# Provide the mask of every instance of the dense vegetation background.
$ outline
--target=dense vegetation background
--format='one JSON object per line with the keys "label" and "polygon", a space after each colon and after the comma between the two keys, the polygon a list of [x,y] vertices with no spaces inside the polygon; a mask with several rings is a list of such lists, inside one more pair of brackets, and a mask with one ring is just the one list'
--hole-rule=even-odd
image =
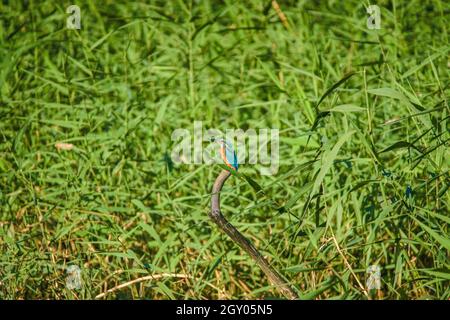
{"label": "dense vegetation background", "polygon": [[[369,30],[366,24],[368,2],[352,1],[145,1],[3,1],[0,10],[0,299],[74,298],[139,299],[240,299],[280,297],[254,262],[213,225],[207,217],[211,186],[221,167],[216,165],[174,164],[170,157],[174,145],[170,136],[177,127],[193,130],[193,121],[203,121],[204,128],[280,128],[280,169],[276,176],[260,176],[258,166],[242,164],[240,170],[260,185],[263,193],[240,177],[229,178],[222,195],[224,213],[299,291],[304,299],[450,299],[449,181],[449,1],[376,1],[381,10],[381,30]],[[381,268],[381,290],[367,292],[367,269],[374,264]],[[67,6],[77,4],[81,10],[81,30],[66,28]],[[67,287],[67,266],[79,266],[83,283],[79,289]]]}

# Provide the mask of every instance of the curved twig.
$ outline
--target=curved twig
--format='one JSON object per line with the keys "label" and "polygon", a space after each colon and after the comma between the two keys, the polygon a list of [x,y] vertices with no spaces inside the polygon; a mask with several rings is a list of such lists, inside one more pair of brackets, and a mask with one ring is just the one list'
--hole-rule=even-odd
{"label": "curved twig", "polygon": [[219,175],[214,183],[212,193],[210,218],[218,225],[220,229],[224,232],[237,244],[250,255],[250,256],[259,266],[269,279],[271,283],[277,287],[286,298],[291,299],[298,299],[298,296],[283,278],[268,262],[252,244],[249,240],[244,237],[232,224],[228,222],[222,214],[220,208],[220,192],[224,183],[231,174],[228,170],[223,170]]}
{"label": "curved twig", "polygon": [[[163,274],[158,274],[150,275],[138,278],[116,286],[105,291],[95,296],[95,299],[99,299],[104,297],[108,294],[120,289],[127,287],[133,284],[139,283],[145,281],[151,280],[155,280],[168,277],[184,279],[192,279],[196,280],[195,278],[191,276],[186,274],[168,273],[161,273]],[[209,283],[205,283],[209,286],[216,290],[220,290],[218,288],[213,285]]]}

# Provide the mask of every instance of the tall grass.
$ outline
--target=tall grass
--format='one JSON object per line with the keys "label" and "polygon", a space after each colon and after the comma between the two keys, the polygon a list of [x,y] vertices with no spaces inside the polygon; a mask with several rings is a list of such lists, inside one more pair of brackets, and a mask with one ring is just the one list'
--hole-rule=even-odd
{"label": "tall grass", "polygon": [[[262,187],[261,193],[241,177],[230,178],[222,193],[222,211],[243,232],[307,299],[450,299],[449,249],[449,74],[448,3],[439,0],[377,1],[381,9],[381,30],[369,30],[366,25],[366,4],[358,1],[278,1],[285,23],[269,1],[161,1],[140,1],[76,1],[81,9],[81,30],[66,29],[66,4],[49,1],[14,1],[0,6],[0,299],[89,299],[113,289],[101,299],[241,299],[281,297],[253,262],[209,221],[207,217],[212,183],[220,170],[219,166],[172,163],[172,132],[179,127],[193,130],[192,121],[202,121],[207,128],[280,128],[280,166],[277,176],[260,176],[258,166],[243,164],[239,169]],[[381,268],[382,289],[375,293],[366,289],[367,268],[373,264]],[[81,267],[82,287],[76,291],[66,287],[66,269],[70,264]],[[57,143],[72,145],[69,151]]]}

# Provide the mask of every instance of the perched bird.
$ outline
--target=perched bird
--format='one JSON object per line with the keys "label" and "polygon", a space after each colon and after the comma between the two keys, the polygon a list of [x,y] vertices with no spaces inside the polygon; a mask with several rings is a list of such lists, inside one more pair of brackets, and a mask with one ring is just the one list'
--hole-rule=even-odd
{"label": "perched bird", "polygon": [[232,144],[225,140],[220,138],[221,139],[216,139],[215,141],[219,143],[220,147],[220,154],[222,159],[227,166],[237,171],[239,166],[237,156]]}
{"label": "perched bird", "polygon": [[[264,257],[245,236],[240,233],[223,215],[220,208],[220,193],[225,182],[232,174],[229,170],[223,169],[216,179],[213,185],[211,197],[211,209],[209,216],[212,220],[222,231],[230,237],[232,241],[245,250],[266,275],[271,283],[288,299],[299,299],[298,295],[290,286],[290,285],[281,275]],[[219,142],[221,156],[226,165],[232,169],[237,171],[239,166],[236,153],[233,148],[232,144],[223,139],[213,139],[211,141]]]}

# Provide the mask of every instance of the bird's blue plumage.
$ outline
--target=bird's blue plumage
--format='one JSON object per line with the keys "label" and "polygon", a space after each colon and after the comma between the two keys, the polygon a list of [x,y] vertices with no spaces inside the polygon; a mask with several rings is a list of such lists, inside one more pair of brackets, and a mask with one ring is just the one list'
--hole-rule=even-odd
{"label": "bird's blue plumage", "polygon": [[220,143],[221,147],[221,155],[223,160],[228,166],[233,168],[237,171],[239,166],[237,156],[232,144],[222,139],[221,139],[217,141]]}
{"label": "bird's blue plumage", "polygon": [[225,154],[226,154],[226,158],[229,164],[236,170],[238,170],[238,162],[236,153],[232,147],[229,147],[227,143]]}

